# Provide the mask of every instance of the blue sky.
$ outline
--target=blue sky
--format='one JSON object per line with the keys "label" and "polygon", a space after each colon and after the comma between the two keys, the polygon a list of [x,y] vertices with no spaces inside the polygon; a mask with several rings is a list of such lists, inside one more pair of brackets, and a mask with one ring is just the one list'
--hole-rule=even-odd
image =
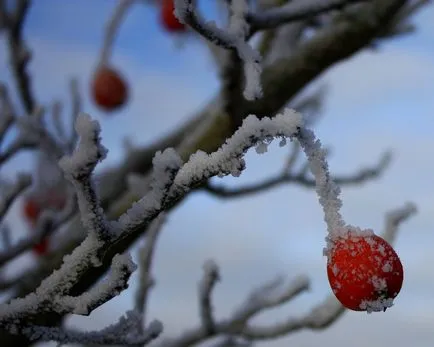
{"label": "blue sky", "polygon": [[[434,117],[430,114],[434,107],[432,93],[434,87],[434,8],[430,5],[414,19],[419,28],[416,34],[381,45],[377,52],[364,52],[328,71],[319,82],[327,82],[330,87],[323,116],[315,129],[323,144],[331,147],[330,170],[338,174],[351,173],[361,167],[374,164],[384,150],[393,149],[394,158],[389,170],[379,179],[361,186],[343,188],[343,213],[347,222],[380,231],[383,226],[384,213],[409,201],[415,202],[419,209],[418,215],[402,225],[396,246],[405,268],[405,283],[394,308],[383,314],[369,315],[349,312],[336,325],[323,332],[302,332],[266,344],[277,347],[289,344],[305,347],[321,343],[326,346],[381,346],[392,344],[399,347],[414,343],[420,347],[433,346],[434,298],[433,244],[434,210],[432,200],[434,190],[433,177]],[[220,264],[223,279],[216,291],[217,316],[223,317],[242,299],[252,286],[259,285],[281,272],[290,277],[306,272],[312,279],[312,291],[261,320],[266,322],[302,314],[329,293],[322,250],[325,233],[322,212],[313,190],[288,185],[254,196],[221,202],[203,193],[195,193],[172,213],[161,237],[155,263],[157,286],[152,294],[149,317],[161,319],[166,324],[168,333],[174,333],[197,323],[196,289],[203,261],[212,257]],[[117,162],[123,154],[122,139],[127,136],[139,144],[146,144],[182,123],[209,101],[219,86],[212,60],[204,45],[190,37],[181,41],[159,30],[155,9],[137,4],[122,26],[115,46],[112,63],[122,70],[132,87],[132,99],[127,107],[111,116],[98,112],[88,98],[88,84],[100,47],[105,22],[116,2],[112,0],[87,0],[63,1],[47,0],[36,2],[29,14],[25,35],[35,56],[30,66],[35,93],[40,103],[48,103],[56,98],[68,103],[67,78],[78,76],[84,100],[84,110],[102,122],[104,145],[109,148],[109,157],[102,167]],[[247,156],[247,170],[240,179],[226,178],[219,181],[233,185],[255,181],[279,170],[288,151],[274,144],[264,156],[250,151]],[[95,312],[90,318],[72,318],[70,323],[82,327],[107,325],[130,307],[132,297],[127,292]],[[2,39],[0,39],[0,79],[12,86]],[[1,170],[8,175],[27,166],[30,154],[24,154]],[[24,227],[15,208],[10,217],[19,235],[24,233]],[[204,6],[206,15],[216,19],[211,7]]]}

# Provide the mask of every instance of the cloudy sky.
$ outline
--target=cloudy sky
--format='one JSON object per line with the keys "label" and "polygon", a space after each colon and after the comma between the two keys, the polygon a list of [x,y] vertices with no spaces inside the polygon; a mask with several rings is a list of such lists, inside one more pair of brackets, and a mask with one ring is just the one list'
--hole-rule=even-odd
{"label": "cloudy sky", "polygon": [[[266,344],[277,347],[290,344],[298,347],[323,346],[406,346],[431,347],[434,340],[434,275],[433,264],[434,229],[433,179],[434,117],[430,114],[434,107],[434,21],[434,6],[429,6],[414,19],[420,30],[413,35],[381,45],[376,52],[365,52],[335,67],[322,77],[330,86],[323,116],[315,129],[323,144],[332,148],[331,171],[337,174],[350,174],[362,167],[376,163],[382,152],[391,148],[394,154],[392,165],[380,179],[357,187],[344,187],[342,193],[344,217],[348,223],[382,232],[385,213],[410,201],[418,204],[418,214],[401,226],[396,248],[406,269],[404,286],[392,309],[380,314],[348,313],[331,328],[320,332],[303,331]],[[285,274],[289,280],[299,274],[308,274],[312,280],[312,290],[293,302],[259,319],[265,324],[301,314],[330,294],[322,251],[326,227],[314,191],[289,185],[254,196],[222,201],[201,193],[195,193],[171,214],[159,241],[155,262],[157,285],[151,296],[149,319],[158,318],[165,323],[167,334],[175,334],[198,323],[196,292],[204,261],[212,257],[221,267],[222,280],[215,292],[216,316],[223,318],[242,300],[252,287],[259,285],[279,274]],[[174,38],[160,30],[155,9],[141,5],[135,6],[122,26],[116,42],[112,63],[124,73],[132,88],[131,102],[122,111],[109,115],[99,112],[90,102],[88,85],[100,49],[104,25],[117,1],[111,0],[87,0],[63,1],[48,0],[36,2],[29,13],[25,34],[34,55],[30,67],[35,95],[40,103],[47,104],[58,98],[68,107],[68,78],[78,77],[86,111],[102,123],[104,145],[109,148],[109,157],[103,166],[116,163],[123,155],[122,139],[127,136],[138,144],[145,144],[181,124],[212,97],[218,86],[212,60],[203,46],[190,38]],[[267,154],[247,153],[247,171],[240,179],[224,178],[218,182],[233,185],[256,181],[279,170],[289,149],[272,146]],[[134,279],[132,289],[85,318],[71,318],[70,324],[77,327],[101,327],[113,322],[132,305]],[[0,79],[12,86],[4,42],[0,38]],[[2,173],[9,174],[26,167],[30,155],[24,154],[2,169]],[[24,227],[18,220],[18,212],[15,208],[11,216],[18,234],[23,234]],[[212,17],[210,9],[204,11]]]}

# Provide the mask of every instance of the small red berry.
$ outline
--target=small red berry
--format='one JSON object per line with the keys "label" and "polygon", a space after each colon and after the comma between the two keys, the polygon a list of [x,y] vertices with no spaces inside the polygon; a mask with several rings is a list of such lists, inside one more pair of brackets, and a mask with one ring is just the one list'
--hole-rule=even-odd
{"label": "small red berry", "polygon": [[48,250],[49,245],[48,240],[49,239],[44,239],[39,243],[37,244],[32,248],[35,253],[40,256],[46,254]]}
{"label": "small red berry", "polygon": [[36,222],[41,212],[41,209],[38,203],[32,199],[28,199],[24,201],[23,210],[23,214],[24,216],[29,222],[34,223]]}
{"label": "small red berry", "polygon": [[92,86],[92,96],[95,104],[106,111],[113,111],[124,105],[128,98],[128,86],[124,79],[119,72],[108,66],[101,66],[96,71],[93,77]]}
{"label": "small red berry", "polygon": [[374,234],[370,235],[356,235],[348,233],[347,237],[338,237],[334,240],[329,253],[327,267],[327,272],[330,285],[335,295],[342,305],[349,309],[356,311],[368,311],[368,312],[385,310],[392,305],[393,298],[397,296],[401,289],[403,281],[403,268],[400,259],[392,247],[382,238]]}
{"label": "small red berry", "polygon": [[162,25],[167,31],[172,32],[182,32],[186,30],[186,26],[178,20],[174,13],[175,7],[174,0],[162,0],[162,5],[160,14],[160,18]]}

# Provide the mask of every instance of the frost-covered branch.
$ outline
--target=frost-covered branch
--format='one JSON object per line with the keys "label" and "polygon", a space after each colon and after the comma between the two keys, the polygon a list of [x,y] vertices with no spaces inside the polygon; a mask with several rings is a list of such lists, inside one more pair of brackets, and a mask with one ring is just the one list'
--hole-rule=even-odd
{"label": "frost-covered branch", "polygon": [[81,139],[77,148],[71,156],[62,158],[59,164],[65,173],[65,175],[75,187],[83,224],[90,233],[94,233],[98,239],[107,240],[113,238],[112,232],[107,221],[94,188],[91,176],[98,162],[102,161],[106,156],[107,150],[100,142],[100,127],[97,121],[92,121],[88,115],[83,114],[77,119],[76,126],[76,131],[80,135]]}
{"label": "frost-covered branch", "polygon": [[[91,181],[91,175],[97,163],[104,158],[106,151],[100,142],[98,123],[83,115],[77,119],[76,129],[80,136],[80,142],[74,153],[68,158],[63,158],[60,164],[76,189],[79,198],[78,202],[88,236],[80,247],[76,248],[70,256],[66,257],[61,268],[44,280],[36,292],[21,299],[16,299],[7,304],[0,305],[0,325],[11,330],[10,319],[21,321],[37,313],[42,306],[47,310],[59,314],[76,313],[87,314],[93,309],[107,301],[126,286],[126,282],[133,269],[133,264],[127,261],[127,256],[113,258],[112,273],[109,281],[98,286],[94,290],[71,297],[70,292],[87,272],[101,265],[103,256],[109,247],[122,242],[149,225],[157,216],[170,207],[198,185],[214,176],[222,177],[226,175],[239,176],[245,168],[244,156],[250,147],[255,147],[258,153],[264,153],[269,143],[276,138],[281,138],[280,145],[286,145],[286,139],[298,139],[306,155],[315,179],[317,190],[324,213],[330,236],[340,232],[341,227],[356,228],[345,225],[339,210],[341,203],[338,189],[331,179],[324,151],[312,131],[304,127],[303,118],[300,114],[287,108],[283,113],[273,118],[265,118],[259,119],[252,115],[246,118],[243,124],[220,149],[210,154],[198,151],[185,164],[173,148],[156,154],[153,161],[154,169],[150,191],[117,221],[108,223],[99,203]],[[236,333],[242,336],[247,321],[262,310],[278,306],[308,288],[308,280],[304,277],[299,278],[286,288],[277,291],[279,281],[265,287],[251,295],[246,303],[227,321],[214,322],[211,312],[209,295],[214,284],[209,278],[216,278],[216,270],[211,266],[208,281],[203,282],[201,294],[202,313],[205,325],[184,335],[176,340],[176,346],[186,346],[219,333],[228,335]],[[77,305],[79,301],[84,301],[86,307]]]}
{"label": "frost-covered branch", "polygon": [[[289,110],[273,119],[266,118],[259,120],[253,116],[248,118],[240,129],[224,144],[220,150],[209,155],[198,152],[184,164],[174,150],[168,150],[155,156],[153,180],[151,184],[151,191],[116,222],[107,223],[91,183],[91,175],[96,165],[106,154],[106,150],[100,143],[98,123],[93,121],[86,115],[81,115],[77,120],[76,129],[80,136],[80,142],[74,153],[69,157],[64,157],[59,163],[76,189],[80,210],[88,236],[80,247],[76,248],[70,256],[66,257],[61,268],[44,280],[36,291],[23,298],[13,300],[9,303],[0,305],[0,326],[11,328],[8,324],[12,318],[21,321],[37,313],[42,306],[47,310],[62,314],[71,312],[71,299],[69,293],[86,272],[99,265],[108,245],[116,241],[113,237],[124,238],[139,228],[145,227],[168,206],[192,189],[197,183],[216,175],[240,175],[245,166],[243,156],[248,149],[253,146],[263,147],[275,137],[293,137],[302,125],[302,117],[294,111]],[[111,297],[103,291],[99,303]],[[87,302],[95,303],[97,299],[93,298]]]}
{"label": "frost-covered branch", "polygon": [[112,264],[108,278],[102,281],[88,291],[76,297],[66,296],[62,296],[62,305],[70,307],[70,312],[76,314],[89,316],[92,311],[121,293],[124,290],[128,288],[128,280],[137,267],[133,262],[129,255],[124,256],[116,255],[113,259]]}
{"label": "frost-covered branch", "polygon": [[197,12],[193,0],[175,0],[175,14],[181,23],[187,24],[198,33],[208,40],[223,48],[231,50],[235,50],[240,58],[244,63],[245,76],[246,84],[244,90],[244,97],[248,100],[253,100],[262,97],[262,89],[260,81],[261,67],[261,59],[260,54],[251,47],[245,40],[247,25],[245,21],[245,16],[247,13],[245,0],[241,0],[234,2],[230,28],[226,30],[219,28],[214,23],[204,21]]}
{"label": "frost-covered branch", "polygon": [[[37,327],[31,323],[33,317],[37,316],[41,310],[62,315],[70,313],[88,314],[94,309],[111,299],[127,286],[127,281],[135,268],[129,255],[115,256],[112,261],[111,273],[107,280],[102,282],[89,291],[73,297],[69,293],[85,272],[100,265],[107,246],[113,238],[104,214],[100,206],[95,192],[92,187],[91,176],[97,163],[105,157],[106,150],[100,143],[99,134],[100,130],[98,122],[94,122],[86,115],[81,115],[77,120],[76,129],[80,137],[80,143],[72,155],[61,160],[60,164],[68,177],[74,185],[78,198],[78,202],[85,226],[88,232],[88,236],[80,247],[76,248],[72,254],[64,258],[64,262],[60,269],[54,272],[42,282],[36,291],[22,298],[15,299],[8,303],[0,304],[0,328],[6,329],[13,333],[24,334],[32,339],[39,338],[73,341],[80,336],[69,331],[56,328]],[[91,341],[104,343],[113,339],[117,342],[123,343],[128,336],[122,335],[113,337],[94,334],[82,334],[83,341]],[[137,338],[133,338],[131,344],[148,340],[146,333],[137,333]]]}

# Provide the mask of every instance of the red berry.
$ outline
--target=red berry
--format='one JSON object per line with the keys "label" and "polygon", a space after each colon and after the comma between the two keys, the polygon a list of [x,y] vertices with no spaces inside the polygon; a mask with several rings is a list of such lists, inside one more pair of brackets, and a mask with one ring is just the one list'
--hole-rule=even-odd
{"label": "red berry", "polygon": [[392,247],[381,237],[374,235],[356,235],[348,233],[348,237],[338,237],[334,240],[328,257],[327,272],[330,285],[335,295],[342,305],[349,309],[356,311],[368,311],[368,312],[385,310],[392,305],[392,300],[397,296],[401,289],[403,281],[403,268],[400,259]]}
{"label": "red berry", "polygon": [[23,210],[23,214],[26,219],[32,223],[35,223],[40,215],[41,209],[38,203],[32,199],[28,199],[24,201]]}
{"label": "red berry", "polygon": [[113,111],[124,105],[128,98],[128,88],[127,84],[119,72],[107,66],[102,66],[97,69],[94,75],[92,85],[92,96],[95,103],[97,105],[101,108],[107,111]]}
{"label": "red berry", "polygon": [[36,244],[33,248],[33,250],[36,254],[40,256],[46,254],[48,249],[49,244],[48,243],[48,239],[43,239],[40,243]]}
{"label": "red berry", "polygon": [[162,5],[160,14],[160,18],[162,25],[167,31],[172,32],[182,32],[186,30],[186,26],[177,19],[177,18],[174,14],[175,7],[174,2],[174,0],[162,0]]}

